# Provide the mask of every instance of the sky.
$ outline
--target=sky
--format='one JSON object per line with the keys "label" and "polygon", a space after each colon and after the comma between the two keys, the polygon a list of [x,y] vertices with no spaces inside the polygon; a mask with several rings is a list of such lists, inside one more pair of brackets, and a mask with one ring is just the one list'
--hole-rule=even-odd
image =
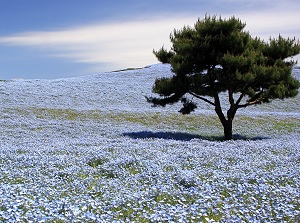
{"label": "sky", "polygon": [[[0,80],[19,79],[49,79],[64,78],[95,74],[129,68],[137,68],[159,63],[153,53],[153,49],[158,49],[164,46],[169,49],[171,45],[169,38],[171,32],[175,29],[180,29],[185,25],[193,26],[196,21],[208,15],[215,15],[227,18],[234,16],[246,23],[245,31],[249,31],[251,35],[267,40],[271,37],[276,37],[280,34],[285,37],[300,39],[299,12],[300,0],[159,0],[11,0],[0,0]],[[294,59],[300,61],[300,57],[296,55]]]}

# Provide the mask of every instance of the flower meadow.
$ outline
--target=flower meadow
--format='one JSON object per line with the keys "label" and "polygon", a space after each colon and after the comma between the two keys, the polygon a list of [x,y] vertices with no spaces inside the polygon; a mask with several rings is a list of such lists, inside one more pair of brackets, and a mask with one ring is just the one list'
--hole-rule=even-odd
{"label": "flower meadow", "polygon": [[[300,222],[300,127],[299,96],[282,101],[276,100],[269,104],[252,107],[239,111],[234,123],[235,140],[222,141],[222,128],[212,108],[205,104],[199,104],[197,112],[184,116],[178,113],[179,105],[168,106],[163,108],[153,107],[147,103],[144,96],[151,95],[152,84],[157,77],[171,75],[169,65],[156,64],[142,69],[113,72],[66,79],[46,80],[20,80],[0,81],[0,222]],[[299,70],[294,70],[294,75],[299,79],[300,75]]]}

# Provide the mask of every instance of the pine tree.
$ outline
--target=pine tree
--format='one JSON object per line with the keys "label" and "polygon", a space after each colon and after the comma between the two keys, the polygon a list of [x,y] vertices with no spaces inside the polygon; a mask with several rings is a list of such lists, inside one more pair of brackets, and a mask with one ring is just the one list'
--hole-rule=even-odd
{"label": "pine tree", "polygon": [[[184,105],[180,111],[183,114],[188,114],[197,108],[197,103],[186,98],[187,95],[191,95],[203,102],[210,104],[214,109],[224,128],[224,136],[226,140],[232,139],[232,123],[236,113],[239,108],[245,108],[249,106],[269,102],[273,99],[282,99],[296,96],[300,85],[298,81],[292,77],[292,67],[296,62],[286,59],[300,53],[300,44],[296,39],[284,38],[280,35],[276,38],[264,41],[257,37],[253,38],[249,33],[244,30],[246,24],[234,17],[227,19],[218,18],[215,16],[205,16],[204,20],[198,20],[193,27],[185,26],[180,30],[174,30],[170,37],[172,47],[169,52],[163,47],[157,51],[153,51],[159,61],[171,64],[173,76],[168,78],[160,78],[155,81],[153,88],[153,92],[159,94],[161,97],[146,97],[148,102],[152,103],[155,106],[163,106],[181,101]],[[229,107],[226,114],[223,110],[220,101],[220,93],[225,91],[228,96]]]}

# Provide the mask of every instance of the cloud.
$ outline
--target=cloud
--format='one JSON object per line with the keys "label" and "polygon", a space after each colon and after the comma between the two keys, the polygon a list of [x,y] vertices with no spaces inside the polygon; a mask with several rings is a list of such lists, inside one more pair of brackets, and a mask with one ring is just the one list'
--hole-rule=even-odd
{"label": "cloud", "polygon": [[[183,16],[169,16],[159,17],[148,19],[138,19],[134,21],[100,23],[60,30],[37,32],[29,32],[17,34],[12,36],[0,37],[0,44],[23,46],[36,48],[51,56],[65,58],[73,62],[90,64],[96,67],[97,65],[106,63],[111,64],[118,68],[145,66],[146,65],[158,62],[152,53],[152,49],[158,49],[163,45],[170,47],[169,35],[175,28],[180,29],[187,24],[192,26],[197,19],[197,15]],[[287,36],[300,38],[300,31],[297,24],[300,19],[300,14],[296,13],[296,9],[289,9],[289,12],[281,11],[271,8],[264,11],[243,11],[235,14],[238,18],[247,23],[246,30],[249,30],[251,34],[267,39],[271,36],[276,36],[280,33]],[[221,16],[228,17],[233,15],[228,13],[227,15]]]}
{"label": "cloud", "polygon": [[256,36],[259,36],[264,39],[268,39],[270,36],[277,37],[279,33],[287,37],[293,37],[300,38],[300,30],[298,24],[299,19],[300,21],[300,15],[294,14],[293,13],[289,14],[279,12],[275,14],[270,12],[264,12],[262,13],[258,13],[254,15],[252,14],[245,14],[240,16],[241,19],[246,22],[246,29],[250,31],[250,33]]}
{"label": "cloud", "polygon": [[179,28],[184,24],[193,24],[196,18],[176,17],[178,18],[159,18],[150,21],[142,20],[127,22],[101,24],[96,24],[62,30],[42,32],[32,32],[22,33],[12,36],[0,37],[0,44],[14,45],[32,47],[45,51],[53,56],[67,58],[75,62],[95,64],[100,63],[113,63],[125,66],[132,63],[132,66],[143,66],[148,65],[149,61],[155,62],[156,60],[152,53],[153,48],[157,49],[164,44],[167,46],[169,42],[169,34],[175,27]]}

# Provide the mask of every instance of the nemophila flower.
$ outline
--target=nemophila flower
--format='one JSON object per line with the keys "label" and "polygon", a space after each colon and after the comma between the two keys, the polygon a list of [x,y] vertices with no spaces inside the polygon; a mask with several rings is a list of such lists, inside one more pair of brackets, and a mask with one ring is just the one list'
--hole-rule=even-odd
{"label": "nemophila flower", "polygon": [[[156,221],[179,222],[256,222],[261,220],[298,222],[299,218],[299,149],[299,133],[293,126],[297,126],[293,121],[300,119],[297,102],[293,102],[283,111],[275,104],[263,109],[263,114],[255,114],[260,121],[251,120],[256,133],[251,133],[246,125],[239,127],[247,139],[241,139],[225,142],[211,136],[212,132],[217,133],[214,125],[206,125],[196,134],[207,133],[210,135],[195,137],[195,131],[187,128],[183,121],[175,123],[159,123],[171,116],[181,117],[174,114],[167,114],[158,110],[147,107],[145,102],[138,96],[142,92],[151,91],[151,85],[154,79],[153,75],[160,71],[162,75],[168,75],[168,67],[160,65],[145,69],[148,89],[137,84],[146,77],[134,71],[90,76],[64,80],[49,80],[0,82],[1,115],[0,120],[0,221],[9,222],[48,222],[52,221],[75,222],[139,222]],[[128,102],[121,102],[122,92],[126,83],[137,88],[128,95]],[[247,120],[249,116],[246,112],[239,118]],[[122,75],[122,83],[114,82]],[[263,116],[271,112],[277,116]],[[209,110],[202,111],[208,118]],[[182,132],[190,133],[182,138]],[[148,120],[146,115],[153,115]],[[116,93],[110,92],[111,87]]]}

